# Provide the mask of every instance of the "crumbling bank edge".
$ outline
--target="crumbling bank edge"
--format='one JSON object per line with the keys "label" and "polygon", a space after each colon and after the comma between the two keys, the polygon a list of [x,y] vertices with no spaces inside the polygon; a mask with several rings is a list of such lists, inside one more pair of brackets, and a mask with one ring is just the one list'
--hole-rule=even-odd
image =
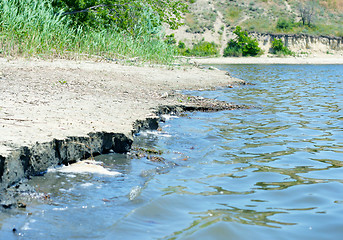
{"label": "crumbling bank edge", "polygon": [[37,143],[31,147],[24,146],[12,151],[9,155],[5,157],[0,155],[0,191],[7,188],[25,178],[31,176],[43,174],[49,167],[63,164],[67,165],[74,162],[94,156],[111,152],[122,153],[126,153],[130,151],[133,142],[132,134],[139,132],[139,131],[148,129],[153,130],[158,128],[160,119],[162,114],[178,114],[187,111],[214,111],[238,109],[243,108],[248,108],[245,106],[235,105],[225,102],[194,97],[187,97],[187,100],[191,102],[191,105],[160,106],[156,111],[156,117],[143,120],[138,120],[134,123],[131,137],[122,133],[102,132],[89,133],[87,136],[77,137],[69,137],[63,140],[55,139],[49,142],[43,143]]}

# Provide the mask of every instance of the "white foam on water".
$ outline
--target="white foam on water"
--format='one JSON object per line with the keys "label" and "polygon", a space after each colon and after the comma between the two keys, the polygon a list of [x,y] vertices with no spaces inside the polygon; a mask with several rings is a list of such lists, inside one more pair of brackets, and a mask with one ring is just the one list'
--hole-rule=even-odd
{"label": "white foam on water", "polygon": [[60,187],[59,191],[64,193],[73,191],[75,189],[73,188],[67,189],[61,188]]}
{"label": "white foam on water", "polygon": [[145,137],[150,135],[157,136],[159,133],[156,131],[148,130],[144,130],[146,131],[141,131],[139,134],[139,135],[144,136],[145,136]]}
{"label": "white foam on water", "polygon": [[151,130],[145,130],[147,131],[143,131],[139,133],[140,135],[145,137],[152,136],[167,137],[172,137],[172,135],[168,134],[169,133],[159,131]]}
{"label": "white foam on water", "polygon": [[30,220],[24,224],[24,226],[20,229],[24,231],[25,231],[33,229],[30,227],[30,223],[34,223],[37,221],[34,219],[32,219]]}
{"label": "white foam on water", "polygon": [[29,222],[26,222],[22,228],[21,229],[21,230],[26,231],[31,229],[29,226]]}
{"label": "white foam on water", "polygon": [[57,171],[56,167],[52,166],[54,167],[49,167],[47,170],[48,174],[50,172],[56,172]]}
{"label": "white foam on water", "polygon": [[58,208],[56,207],[51,210],[58,211],[64,211],[68,209],[67,205],[66,207],[62,207]]}
{"label": "white foam on water", "polygon": [[173,136],[171,135],[163,132],[158,135],[160,136],[169,138]]}
{"label": "white foam on water", "polygon": [[79,186],[86,188],[87,187],[89,187],[95,184],[89,182],[88,183],[84,183]]}
{"label": "white foam on water", "polygon": [[180,118],[174,115],[163,114],[160,116],[163,121],[169,121],[171,119],[178,118]]}
{"label": "white foam on water", "polygon": [[138,197],[141,193],[142,190],[140,186],[136,186],[132,188],[129,194],[129,198],[131,201]]}

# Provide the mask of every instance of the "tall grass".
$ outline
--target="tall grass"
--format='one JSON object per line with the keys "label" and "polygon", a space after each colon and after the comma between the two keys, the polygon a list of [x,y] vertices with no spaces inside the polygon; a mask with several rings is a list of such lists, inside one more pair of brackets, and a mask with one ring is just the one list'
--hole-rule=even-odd
{"label": "tall grass", "polygon": [[115,27],[108,29],[101,28],[97,29],[87,29],[72,27],[70,20],[60,14],[55,13],[48,0],[3,0],[0,4],[0,54],[14,56],[23,56],[27,57],[34,56],[49,58],[53,57],[66,58],[81,58],[85,56],[100,56],[104,58],[121,59],[139,58],[139,60],[155,63],[171,63],[175,54],[175,48],[170,46],[163,42],[160,35],[144,29],[144,25],[135,26],[139,34],[133,35],[123,31],[119,32]]}

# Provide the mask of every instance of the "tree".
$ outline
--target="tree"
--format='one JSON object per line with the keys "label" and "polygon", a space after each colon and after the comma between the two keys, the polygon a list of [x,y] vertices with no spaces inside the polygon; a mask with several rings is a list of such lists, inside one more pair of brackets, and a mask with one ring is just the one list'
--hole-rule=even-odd
{"label": "tree", "polygon": [[311,27],[313,14],[314,14],[314,6],[315,2],[313,0],[309,0],[311,1],[301,2],[299,4],[299,11],[301,20],[303,25],[306,25],[306,21],[309,27]]}
{"label": "tree", "polygon": [[157,26],[162,24],[162,22],[166,23],[173,29],[177,29],[182,23],[180,22],[183,13],[185,13],[188,9],[186,4],[178,0],[133,0],[129,1],[125,0],[78,0],[74,1],[70,0],[53,0],[52,3],[57,11],[63,10],[64,11],[63,15],[68,15],[72,20],[75,25],[83,27],[101,28],[105,27],[106,28],[115,26],[121,30],[133,31],[136,25],[139,24],[141,17],[146,18],[148,16],[150,21],[153,26]]}

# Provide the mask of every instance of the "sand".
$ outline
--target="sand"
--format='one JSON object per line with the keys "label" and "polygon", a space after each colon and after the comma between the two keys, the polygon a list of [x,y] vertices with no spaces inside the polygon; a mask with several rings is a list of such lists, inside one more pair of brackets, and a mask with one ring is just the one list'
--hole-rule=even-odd
{"label": "sand", "polygon": [[240,58],[231,57],[223,58],[225,57],[219,58],[196,58],[192,60],[198,64],[237,64],[343,64],[343,55],[337,54],[333,55],[325,54],[314,55],[301,57],[273,57],[275,56],[270,57],[266,56],[256,57],[248,57]]}
{"label": "sand", "polygon": [[64,139],[69,136],[84,136],[90,132],[113,132],[128,135],[132,134],[133,126],[136,120],[142,120],[155,116],[154,111],[159,105],[171,105],[180,104],[178,97],[173,95],[173,91],[188,89],[202,89],[230,85],[235,81],[240,81],[226,75],[222,71],[185,67],[172,67],[175,69],[169,69],[165,67],[150,67],[128,66],[112,63],[86,61],[79,62],[67,60],[58,60],[50,61],[0,58],[0,155],[5,157],[12,151],[22,146],[30,146],[37,142],[41,143],[48,142],[54,139]]}
{"label": "sand", "polygon": [[[122,133],[128,136],[132,134],[133,125],[136,121],[156,116],[154,112],[160,105],[175,105],[181,103],[174,91],[189,89],[207,89],[222,86],[228,86],[240,80],[227,76],[223,71],[201,69],[194,67],[168,67],[130,66],[113,63],[86,61],[56,60],[52,61],[40,60],[10,59],[0,58],[0,155],[6,157],[12,150],[22,146],[30,146],[37,142],[41,143],[50,141],[54,139],[64,139],[69,136],[85,136],[90,132],[109,132]],[[298,58],[291,57],[283,58],[262,57],[258,58],[198,58],[190,60],[198,64],[331,64],[343,64],[343,57],[339,55]]]}

